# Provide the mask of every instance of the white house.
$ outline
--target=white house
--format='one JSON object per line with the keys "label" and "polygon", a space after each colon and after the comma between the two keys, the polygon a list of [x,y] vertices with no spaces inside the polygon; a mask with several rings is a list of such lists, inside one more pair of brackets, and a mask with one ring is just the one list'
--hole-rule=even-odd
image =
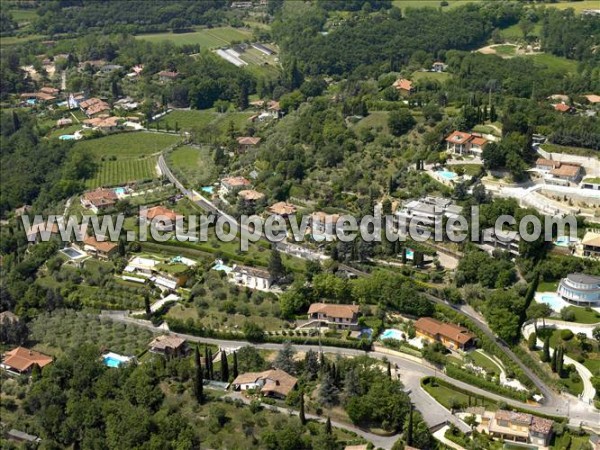
{"label": "white house", "polygon": [[235,283],[252,289],[265,290],[269,289],[271,287],[273,280],[271,275],[267,270],[239,265],[234,265],[233,270],[227,274]]}

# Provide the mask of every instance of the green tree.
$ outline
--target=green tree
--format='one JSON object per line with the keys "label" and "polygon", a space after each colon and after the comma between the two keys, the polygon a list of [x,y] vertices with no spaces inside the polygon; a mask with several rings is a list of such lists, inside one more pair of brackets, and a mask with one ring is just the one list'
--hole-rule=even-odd
{"label": "green tree", "polygon": [[296,373],[296,365],[294,359],[296,352],[291,343],[289,341],[284,344],[283,348],[279,351],[273,363],[274,367],[284,371],[285,372],[292,375]]}
{"label": "green tree", "polygon": [[300,400],[299,409],[299,415],[300,421],[302,425],[306,425],[307,419],[306,421],[305,411],[304,394],[302,390],[300,391],[300,395],[299,402]]}
{"label": "green tree", "polygon": [[235,350],[233,353],[233,365],[232,374],[234,379],[238,377],[238,364],[237,353]]}
{"label": "green tree", "polygon": [[286,269],[283,263],[280,252],[273,246],[269,262],[269,271],[274,280],[279,280],[286,275]]}
{"label": "green tree", "polygon": [[550,352],[549,348],[550,342],[550,337],[551,336],[547,335],[544,340],[543,349],[541,359],[544,362],[550,362]]}
{"label": "green tree", "polygon": [[201,363],[199,346],[196,344],[194,355],[195,376],[194,377],[194,395],[198,403],[201,404],[203,403],[203,373]]}
{"label": "green tree", "polygon": [[338,388],[334,385],[334,378],[329,374],[325,374],[320,386],[319,391],[319,398],[321,403],[326,407],[330,408],[339,404],[339,392]]}
{"label": "green tree", "polygon": [[225,351],[221,350],[221,381],[226,382],[229,380],[229,372],[227,356]]}
{"label": "green tree", "polygon": [[414,118],[407,109],[400,109],[402,110],[394,111],[390,112],[388,119],[388,126],[391,133],[395,136],[399,136],[403,135],[407,133],[415,126],[416,122]]}
{"label": "green tree", "polygon": [[528,338],[528,347],[530,351],[535,351],[537,346],[537,334],[534,332],[530,334]]}

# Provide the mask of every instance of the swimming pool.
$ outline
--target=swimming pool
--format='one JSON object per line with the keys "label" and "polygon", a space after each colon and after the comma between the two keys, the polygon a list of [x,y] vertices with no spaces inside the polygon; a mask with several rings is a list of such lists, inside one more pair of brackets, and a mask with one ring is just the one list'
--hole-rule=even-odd
{"label": "swimming pool", "polygon": [[132,360],[132,357],[128,357],[111,352],[103,355],[103,361],[106,366],[114,368],[118,368],[123,364],[127,363]]}
{"label": "swimming pool", "polygon": [[37,100],[35,99],[29,99],[25,102],[29,105],[35,105],[37,102]]}
{"label": "swimming pool", "polygon": [[75,135],[62,135],[58,137],[60,138],[58,139],[63,140],[75,140],[77,139]]}
{"label": "swimming pool", "polygon": [[121,196],[125,195],[126,192],[125,188],[121,187],[116,187],[118,188],[114,188],[114,191],[117,196]]}
{"label": "swimming pool", "polygon": [[63,249],[62,248],[61,252],[71,259],[77,259],[82,257],[87,256],[86,253],[71,247],[67,247]]}
{"label": "swimming pool", "polygon": [[224,264],[222,260],[217,260],[212,268],[214,270],[227,272],[226,273],[232,272],[233,268],[229,266]]}
{"label": "swimming pool", "polygon": [[403,334],[400,330],[394,329],[386,329],[380,336],[380,340],[390,339],[403,340]]}
{"label": "swimming pool", "polygon": [[553,244],[559,247],[569,247],[570,244],[575,244],[579,241],[578,240],[577,238],[572,238],[568,236],[559,236]]}
{"label": "swimming pool", "polygon": [[214,193],[214,186],[205,186],[201,187],[201,189],[202,191],[207,193],[212,194]]}
{"label": "swimming pool", "polygon": [[560,312],[563,307],[568,306],[567,302],[566,302],[556,294],[549,293],[547,294],[542,294],[538,299],[539,302],[546,304],[556,312]]}
{"label": "swimming pool", "polygon": [[406,258],[410,260],[414,259],[414,251],[410,249],[407,248],[406,251]]}
{"label": "swimming pool", "polygon": [[455,179],[458,175],[454,172],[446,170],[441,170],[436,172],[438,175],[447,180],[451,180]]}

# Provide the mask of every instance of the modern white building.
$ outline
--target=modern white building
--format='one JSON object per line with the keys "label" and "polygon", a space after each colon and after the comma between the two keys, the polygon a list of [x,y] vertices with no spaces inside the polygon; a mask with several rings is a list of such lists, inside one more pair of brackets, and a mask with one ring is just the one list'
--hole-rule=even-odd
{"label": "modern white building", "polygon": [[600,306],[600,277],[577,273],[573,273],[564,278],[560,281],[557,293],[567,302],[580,306]]}

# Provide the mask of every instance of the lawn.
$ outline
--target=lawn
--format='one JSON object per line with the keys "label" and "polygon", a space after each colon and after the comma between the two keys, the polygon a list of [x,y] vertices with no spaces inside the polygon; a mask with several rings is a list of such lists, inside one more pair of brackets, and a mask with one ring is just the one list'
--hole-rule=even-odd
{"label": "lawn", "polygon": [[451,74],[447,72],[432,72],[416,71],[410,76],[413,81],[425,80],[438,81],[441,83],[445,81],[450,78],[451,78]]}
{"label": "lawn", "polygon": [[[436,8],[440,7],[440,1],[434,0],[394,0],[393,5],[397,7],[402,9],[403,11],[407,8],[416,8],[429,7]],[[482,0],[448,0],[449,5],[446,7],[444,7],[444,10],[455,8],[460,6],[472,3],[478,3]]]}
{"label": "lawn", "polygon": [[94,177],[86,180],[86,185],[91,188],[102,186],[114,186],[136,181],[153,179],[157,176],[156,167],[157,153],[178,141],[179,137],[175,135],[141,132],[116,134],[96,139],[79,141],[74,145],[74,150],[94,155],[99,167]]}
{"label": "lawn", "polygon": [[464,173],[465,175],[472,176],[476,176],[480,174],[482,167],[482,165],[478,164],[463,164],[461,165],[453,165],[449,167],[452,170],[458,173]]}
{"label": "lawn", "polygon": [[17,23],[28,22],[38,17],[35,9],[10,9],[8,12]]}
{"label": "lawn", "polygon": [[31,41],[38,40],[44,37],[40,35],[26,35],[21,37],[14,36],[0,37],[0,46],[7,46],[24,44]]}
{"label": "lawn", "polygon": [[574,306],[570,306],[566,308],[573,312],[575,316],[575,322],[585,324],[591,324],[600,323],[600,314],[596,312],[590,308],[578,307]]}
{"label": "lawn", "polygon": [[584,0],[582,1],[570,1],[555,3],[545,3],[544,6],[548,7],[552,7],[556,8],[561,9],[573,8],[576,13],[581,13],[585,9],[598,9],[598,4],[597,0]]}
{"label": "lawn", "polygon": [[500,368],[497,363],[496,363],[488,356],[478,351],[473,351],[468,354],[468,358],[472,359],[474,364],[486,370],[486,372],[500,374]]}
{"label": "lawn", "polygon": [[250,111],[246,112],[237,112],[219,113],[212,109],[207,110],[177,110],[173,111],[161,118],[158,122],[160,127],[163,129],[168,125],[170,129],[174,130],[176,124],[179,130],[190,131],[196,128],[203,129],[207,137],[205,142],[213,141],[224,136],[229,129],[230,122],[233,121],[236,131],[240,131],[249,123],[248,119],[255,113]]}
{"label": "lawn", "polygon": [[566,72],[572,73],[576,73],[577,69],[578,61],[573,60],[545,53],[530,55],[524,56],[533,59],[536,65],[540,66],[544,66],[550,71],[562,74]]}
{"label": "lawn", "polygon": [[495,52],[500,56],[507,57],[511,57],[515,55],[516,50],[516,46],[508,44],[503,44],[505,45],[499,45],[494,47]]}
{"label": "lawn", "polygon": [[57,138],[62,135],[71,134],[72,134],[77,131],[82,129],[82,126],[78,124],[74,124],[66,127],[57,128],[50,132],[48,136],[50,138]]}
{"label": "lawn", "polygon": [[169,166],[177,172],[182,174],[185,185],[195,188],[215,182],[218,175],[218,170],[213,162],[213,158],[208,147],[203,147],[181,146],[168,154],[167,158]]}
{"label": "lawn", "polygon": [[240,42],[251,38],[251,32],[246,30],[229,27],[218,27],[210,29],[201,29],[193,32],[185,33],[164,33],[137,35],[136,38],[146,40],[152,42],[160,42],[169,41],[179,46],[198,44],[203,48],[215,48],[227,46],[232,42]]}
{"label": "lawn", "polygon": [[371,111],[369,115],[365,117],[356,123],[355,127],[357,130],[366,129],[373,129],[377,131],[379,130],[384,133],[389,133],[388,122],[388,117],[389,113],[386,111]]}
{"label": "lawn", "polygon": [[540,281],[538,285],[537,290],[539,292],[556,292],[558,288],[559,280],[555,280],[557,281]]}
{"label": "lawn", "polygon": [[566,146],[559,145],[546,143],[541,146],[543,150],[554,153],[561,153],[574,155],[585,156],[598,157],[598,151],[586,148]]}
{"label": "lawn", "polygon": [[[515,24],[501,30],[501,33],[504,39],[511,40],[523,39],[523,34],[518,24]],[[536,23],[534,27],[532,32],[529,34],[532,36],[540,36],[542,27],[540,23]]]}
{"label": "lawn", "polygon": [[434,378],[429,377],[422,380],[422,385],[426,392],[430,394],[434,399],[447,409],[455,408],[459,408],[463,409],[469,406],[469,397],[472,406],[478,406],[483,404],[487,410],[493,411],[497,409],[497,405],[493,401],[474,397],[448,387],[440,385]]}

